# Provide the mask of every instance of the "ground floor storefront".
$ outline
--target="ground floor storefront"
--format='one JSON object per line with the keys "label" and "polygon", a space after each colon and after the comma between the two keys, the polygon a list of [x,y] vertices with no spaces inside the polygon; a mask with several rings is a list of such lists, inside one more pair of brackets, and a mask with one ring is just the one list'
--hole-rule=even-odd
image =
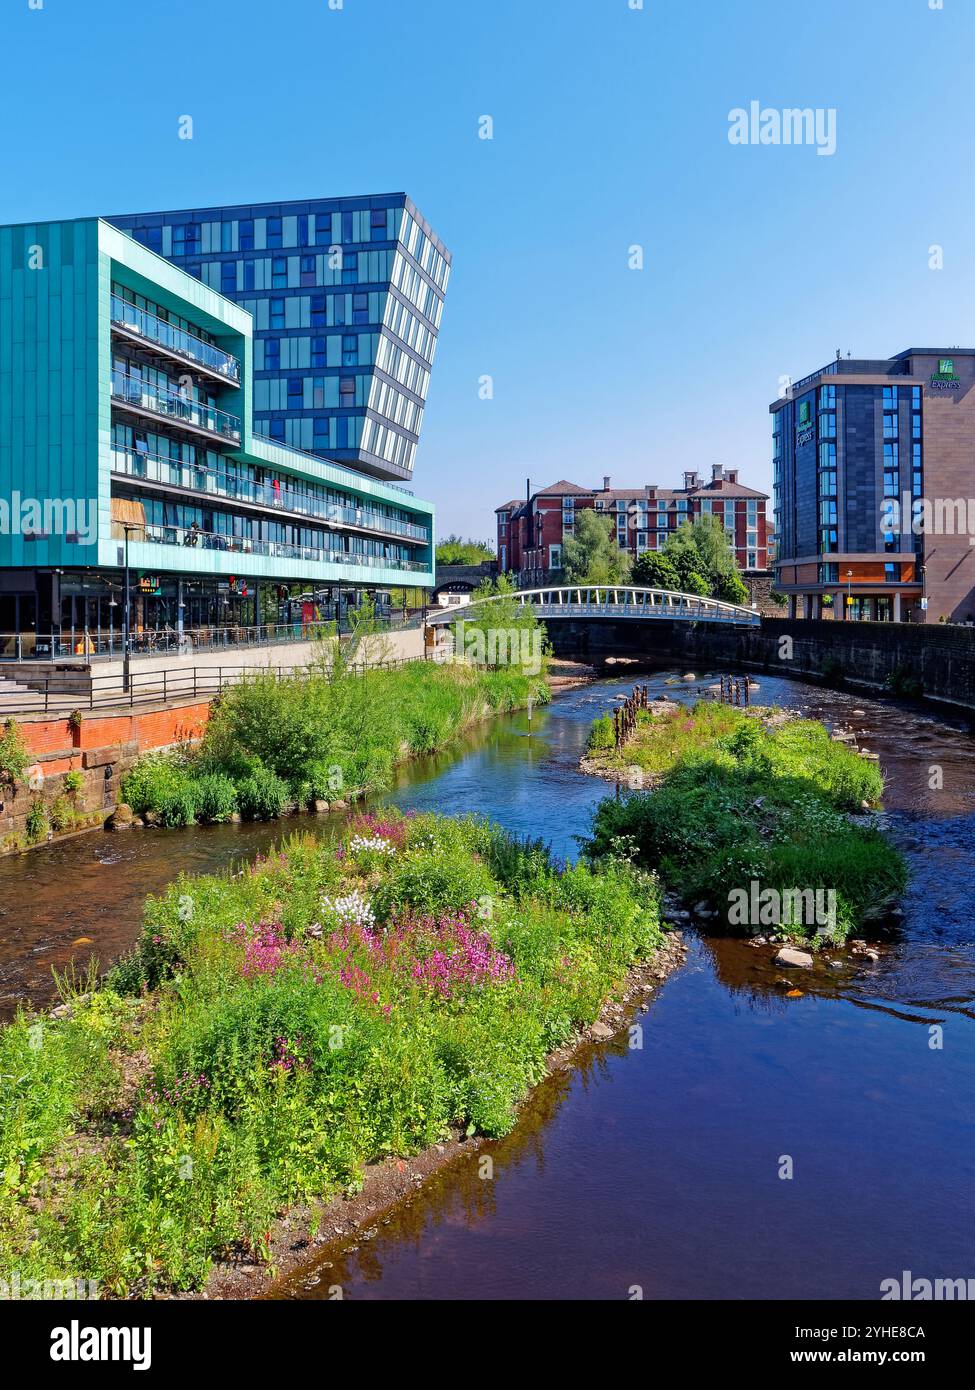
{"label": "ground floor storefront", "polygon": [[785,592],[788,602],[789,617],[843,621],[880,622],[923,622],[926,616],[922,608],[922,594],[919,588],[915,590],[878,590],[866,592],[821,590]]}
{"label": "ground floor storefront", "polygon": [[[129,580],[128,613],[131,651],[188,650],[218,642],[233,645],[254,635],[278,639],[301,638],[311,626],[335,623],[341,631],[349,627],[364,604],[372,605],[378,617],[387,618],[407,607],[423,606],[425,590],[391,590],[352,584],[323,584],[310,580],[251,580],[239,577],[131,573]],[[0,659],[53,658],[120,654],[125,646],[126,602],[124,570],[91,570],[77,571],[0,571]]]}

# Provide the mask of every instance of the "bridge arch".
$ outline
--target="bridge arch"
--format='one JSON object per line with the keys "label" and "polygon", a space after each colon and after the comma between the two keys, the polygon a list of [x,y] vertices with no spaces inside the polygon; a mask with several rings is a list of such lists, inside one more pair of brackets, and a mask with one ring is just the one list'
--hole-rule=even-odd
{"label": "bridge arch", "polygon": [[442,611],[428,620],[436,625],[455,621],[471,609],[480,609],[490,604],[514,599],[521,605],[530,605],[539,618],[638,620],[655,620],[718,623],[752,627],[761,626],[761,618],[757,609],[736,605],[712,598],[655,588],[645,588],[626,584],[564,585],[519,591],[472,600],[469,605]]}

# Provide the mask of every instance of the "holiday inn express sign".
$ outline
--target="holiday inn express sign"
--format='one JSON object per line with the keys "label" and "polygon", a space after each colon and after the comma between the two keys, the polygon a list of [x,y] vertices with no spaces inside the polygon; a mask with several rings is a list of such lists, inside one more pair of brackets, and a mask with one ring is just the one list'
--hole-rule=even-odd
{"label": "holiday inn express sign", "polygon": [[955,390],[960,389],[960,379],[954,372],[954,360],[950,358],[938,358],[938,370],[931,375],[929,384],[932,390]]}

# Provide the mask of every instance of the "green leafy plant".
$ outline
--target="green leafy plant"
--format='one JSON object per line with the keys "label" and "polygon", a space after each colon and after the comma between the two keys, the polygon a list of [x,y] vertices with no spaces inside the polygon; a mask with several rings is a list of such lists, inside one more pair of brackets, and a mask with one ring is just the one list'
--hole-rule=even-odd
{"label": "green leafy plant", "polygon": [[84,785],[84,776],[80,769],[70,769],[64,776],[64,785],[65,791],[71,795],[74,795],[82,789]]}
{"label": "green leafy plant", "polygon": [[4,722],[0,736],[0,782],[5,781],[15,783],[21,780],[32,759],[19,727],[14,720],[9,719]]}
{"label": "green leafy plant", "polygon": [[288,797],[288,785],[268,768],[259,767],[237,786],[237,801],[242,817],[247,820],[269,820],[277,818],[280,814]]}
{"label": "green leafy plant", "polygon": [[28,842],[32,844],[37,842],[46,837],[49,829],[49,819],[47,809],[43,801],[38,798],[32,801],[25,818],[25,830]]}

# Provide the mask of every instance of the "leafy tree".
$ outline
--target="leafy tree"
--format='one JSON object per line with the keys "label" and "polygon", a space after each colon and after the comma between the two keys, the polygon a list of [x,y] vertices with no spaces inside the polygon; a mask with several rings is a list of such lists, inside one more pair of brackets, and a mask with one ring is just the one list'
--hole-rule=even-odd
{"label": "leafy tree", "polygon": [[632,569],[632,581],[641,586],[680,592],[681,584],[676,567],[664,552],[646,551],[635,560]]}
{"label": "leafy tree", "polygon": [[436,561],[438,565],[476,565],[495,558],[493,547],[489,542],[471,539],[464,540],[459,535],[451,534],[440,541],[436,548]]}
{"label": "leafy tree", "polygon": [[630,557],[618,547],[613,534],[613,522],[609,517],[601,516],[593,509],[583,509],[577,513],[573,535],[564,536],[562,548],[562,569],[565,580],[572,583],[603,584],[625,581],[630,575]]}
{"label": "leafy tree", "polygon": [[737,567],[733,551],[720,521],[715,516],[705,514],[690,522],[686,522],[667,540],[663,554],[673,565],[679,576],[681,591],[715,597],[726,602],[741,603],[747,602],[747,592]]}

